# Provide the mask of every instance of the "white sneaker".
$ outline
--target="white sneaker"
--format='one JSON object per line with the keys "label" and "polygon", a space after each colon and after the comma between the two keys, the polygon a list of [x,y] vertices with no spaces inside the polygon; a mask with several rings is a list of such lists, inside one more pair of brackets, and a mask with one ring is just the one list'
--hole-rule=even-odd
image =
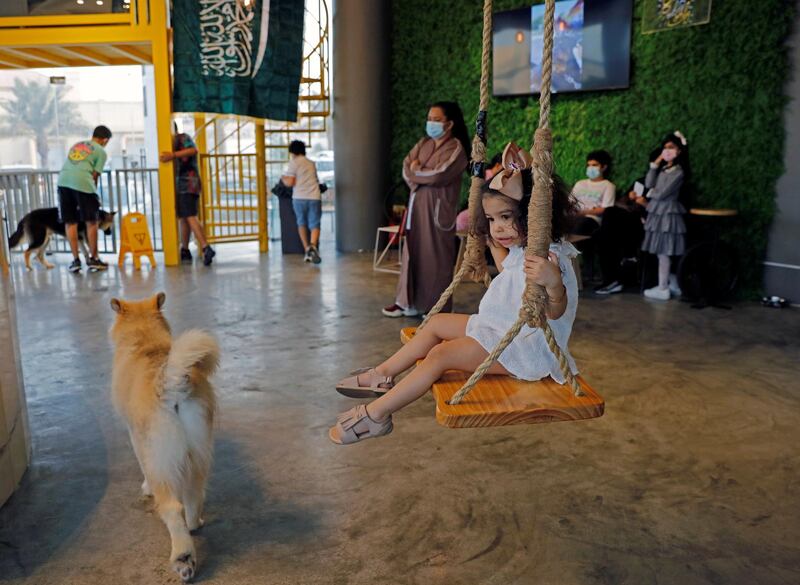
{"label": "white sneaker", "polygon": [[391,305],[383,308],[382,313],[385,317],[395,318],[403,316],[404,312],[403,308],[396,304]]}
{"label": "white sneaker", "polygon": [[644,296],[648,298],[660,300],[670,300],[670,288],[661,288],[657,286],[652,288],[644,290]]}
{"label": "white sneaker", "polygon": [[421,315],[420,311],[413,307],[410,307],[403,310],[403,315],[406,317],[417,317]]}
{"label": "white sneaker", "polygon": [[669,290],[672,296],[678,297],[682,297],[682,292],[680,287],[678,283],[677,276],[673,274],[669,274]]}

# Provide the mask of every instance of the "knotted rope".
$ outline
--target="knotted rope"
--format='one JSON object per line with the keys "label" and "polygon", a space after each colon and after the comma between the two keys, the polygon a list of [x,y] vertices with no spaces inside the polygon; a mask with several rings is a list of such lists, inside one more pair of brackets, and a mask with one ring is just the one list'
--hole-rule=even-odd
{"label": "knotted rope", "polygon": [[486,264],[485,255],[485,241],[474,236],[474,229],[478,216],[482,211],[481,195],[484,184],[483,176],[486,160],[487,121],[489,101],[489,82],[492,22],[492,0],[485,0],[483,14],[483,31],[479,111],[476,121],[476,131],[472,141],[471,155],[472,171],[468,204],[469,216],[469,231],[462,263],[452,282],[443,292],[434,307],[429,311],[418,329],[422,329],[434,315],[439,313],[444,307],[461,281],[467,279],[477,282],[483,282],[487,288],[491,281]]}
{"label": "knotted rope", "polygon": [[[539,125],[535,133],[532,152],[534,186],[528,212],[528,239],[526,249],[526,256],[548,257],[552,228],[552,205],[553,177],[552,137],[549,125],[551,92],[555,0],[546,0],[544,23],[544,39]],[[576,396],[583,394],[578,382],[572,373],[567,360],[556,341],[545,314],[547,298],[544,289],[540,286],[528,283],[523,298],[523,304],[516,322],[458,392],[450,399],[450,404],[457,404],[470,391],[513,340],[526,323],[531,327],[540,327],[550,350],[557,359],[561,370],[567,382],[573,389]]]}

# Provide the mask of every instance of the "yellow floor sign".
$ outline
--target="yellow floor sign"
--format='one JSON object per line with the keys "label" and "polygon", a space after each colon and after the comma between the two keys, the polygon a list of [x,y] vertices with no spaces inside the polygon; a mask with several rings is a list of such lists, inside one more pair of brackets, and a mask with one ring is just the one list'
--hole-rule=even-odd
{"label": "yellow floor sign", "polygon": [[121,223],[121,241],[118,264],[121,268],[124,264],[126,255],[130,252],[132,254],[134,266],[136,270],[141,270],[141,257],[146,256],[149,260],[151,267],[155,267],[156,263],[153,251],[151,239],[146,217],[142,213],[132,212],[123,216]]}

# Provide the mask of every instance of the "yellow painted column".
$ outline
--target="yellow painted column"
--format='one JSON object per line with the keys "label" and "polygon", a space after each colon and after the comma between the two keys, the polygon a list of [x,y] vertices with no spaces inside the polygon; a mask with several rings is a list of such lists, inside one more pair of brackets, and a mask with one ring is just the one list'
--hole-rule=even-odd
{"label": "yellow painted column", "polygon": [[255,142],[257,158],[257,180],[259,215],[259,246],[260,252],[264,253],[268,252],[269,247],[268,226],[267,218],[268,214],[267,205],[267,200],[268,194],[267,189],[264,120],[256,120],[255,125]]}
{"label": "yellow painted column", "polygon": [[204,113],[195,113],[193,117],[194,118],[195,134],[195,143],[197,147],[199,155],[207,154],[207,139],[206,116]]}
{"label": "yellow painted column", "polygon": [[[152,44],[155,86],[157,138],[159,152],[172,151],[172,89],[170,69],[169,34],[167,27],[167,2],[163,0],[150,1],[151,21],[154,32]],[[159,163],[159,185],[162,231],[165,265],[174,266],[179,264],[177,223],[175,207],[175,180],[173,163]]]}
{"label": "yellow painted column", "polygon": [[[207,153],[207,138],[206,117],[204,113],[195,113],[193,117],[194,121],[195,135],[195,143],[198,150],[198,162],[201,181],[201,193],[199,211],[199,219],[204,225],[206,216],[205,207],[206,197],[210,190],[209,179],[204,158]],[[207,238],[210,234],[206,233]]]}

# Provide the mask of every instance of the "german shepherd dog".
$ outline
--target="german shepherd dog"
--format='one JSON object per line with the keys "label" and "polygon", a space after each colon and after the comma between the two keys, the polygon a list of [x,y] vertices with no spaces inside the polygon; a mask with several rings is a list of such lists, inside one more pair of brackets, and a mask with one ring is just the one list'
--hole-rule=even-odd
{"label": "german shepherd dog", "polygon": [[[54,265],[48,262],[44,255],[51,236],[56,234],[66,238],[66,231],[65,224],[60,220],[58,207],[35,209],[24,216],[19,222],[16,230],[9,238],[9,249],[15,248],[24,238],[27,242],[28,246],[24,253],[25,265],[28,270],[32,270],[30,259],[31,254],[35,254],[40,263],[48,269],[53,269]],[[101,209],[99,213],[98,229],[103,231],[107,235],[111,235],[116,212],[108,212]],[[85,222],[78,222],[78,240],[85,257],[89,259],[89,252],[86,247],[86,226]]]}
{"label": "german shepherd dog", "polygon": [[139,302],[111,299],[111,307],[118,314],[109,334],[115,346],[112,380],[112,397],[116,409],[126,420],[133,449],[144,476],[142,494],[153,497],[156,508],[168,530],[171,540],[170,564],[183,581],[191,581],[197,568],[197,558],[191,532],[201,526],[206,483],[211,466],[213,446],[212,427],[216,404],[214,390],[209,379],[218,367],[219,347],[211,334],[197,330],[190,330],[173,339],[167,322],[161,311],[165,298],[164,292]]}

